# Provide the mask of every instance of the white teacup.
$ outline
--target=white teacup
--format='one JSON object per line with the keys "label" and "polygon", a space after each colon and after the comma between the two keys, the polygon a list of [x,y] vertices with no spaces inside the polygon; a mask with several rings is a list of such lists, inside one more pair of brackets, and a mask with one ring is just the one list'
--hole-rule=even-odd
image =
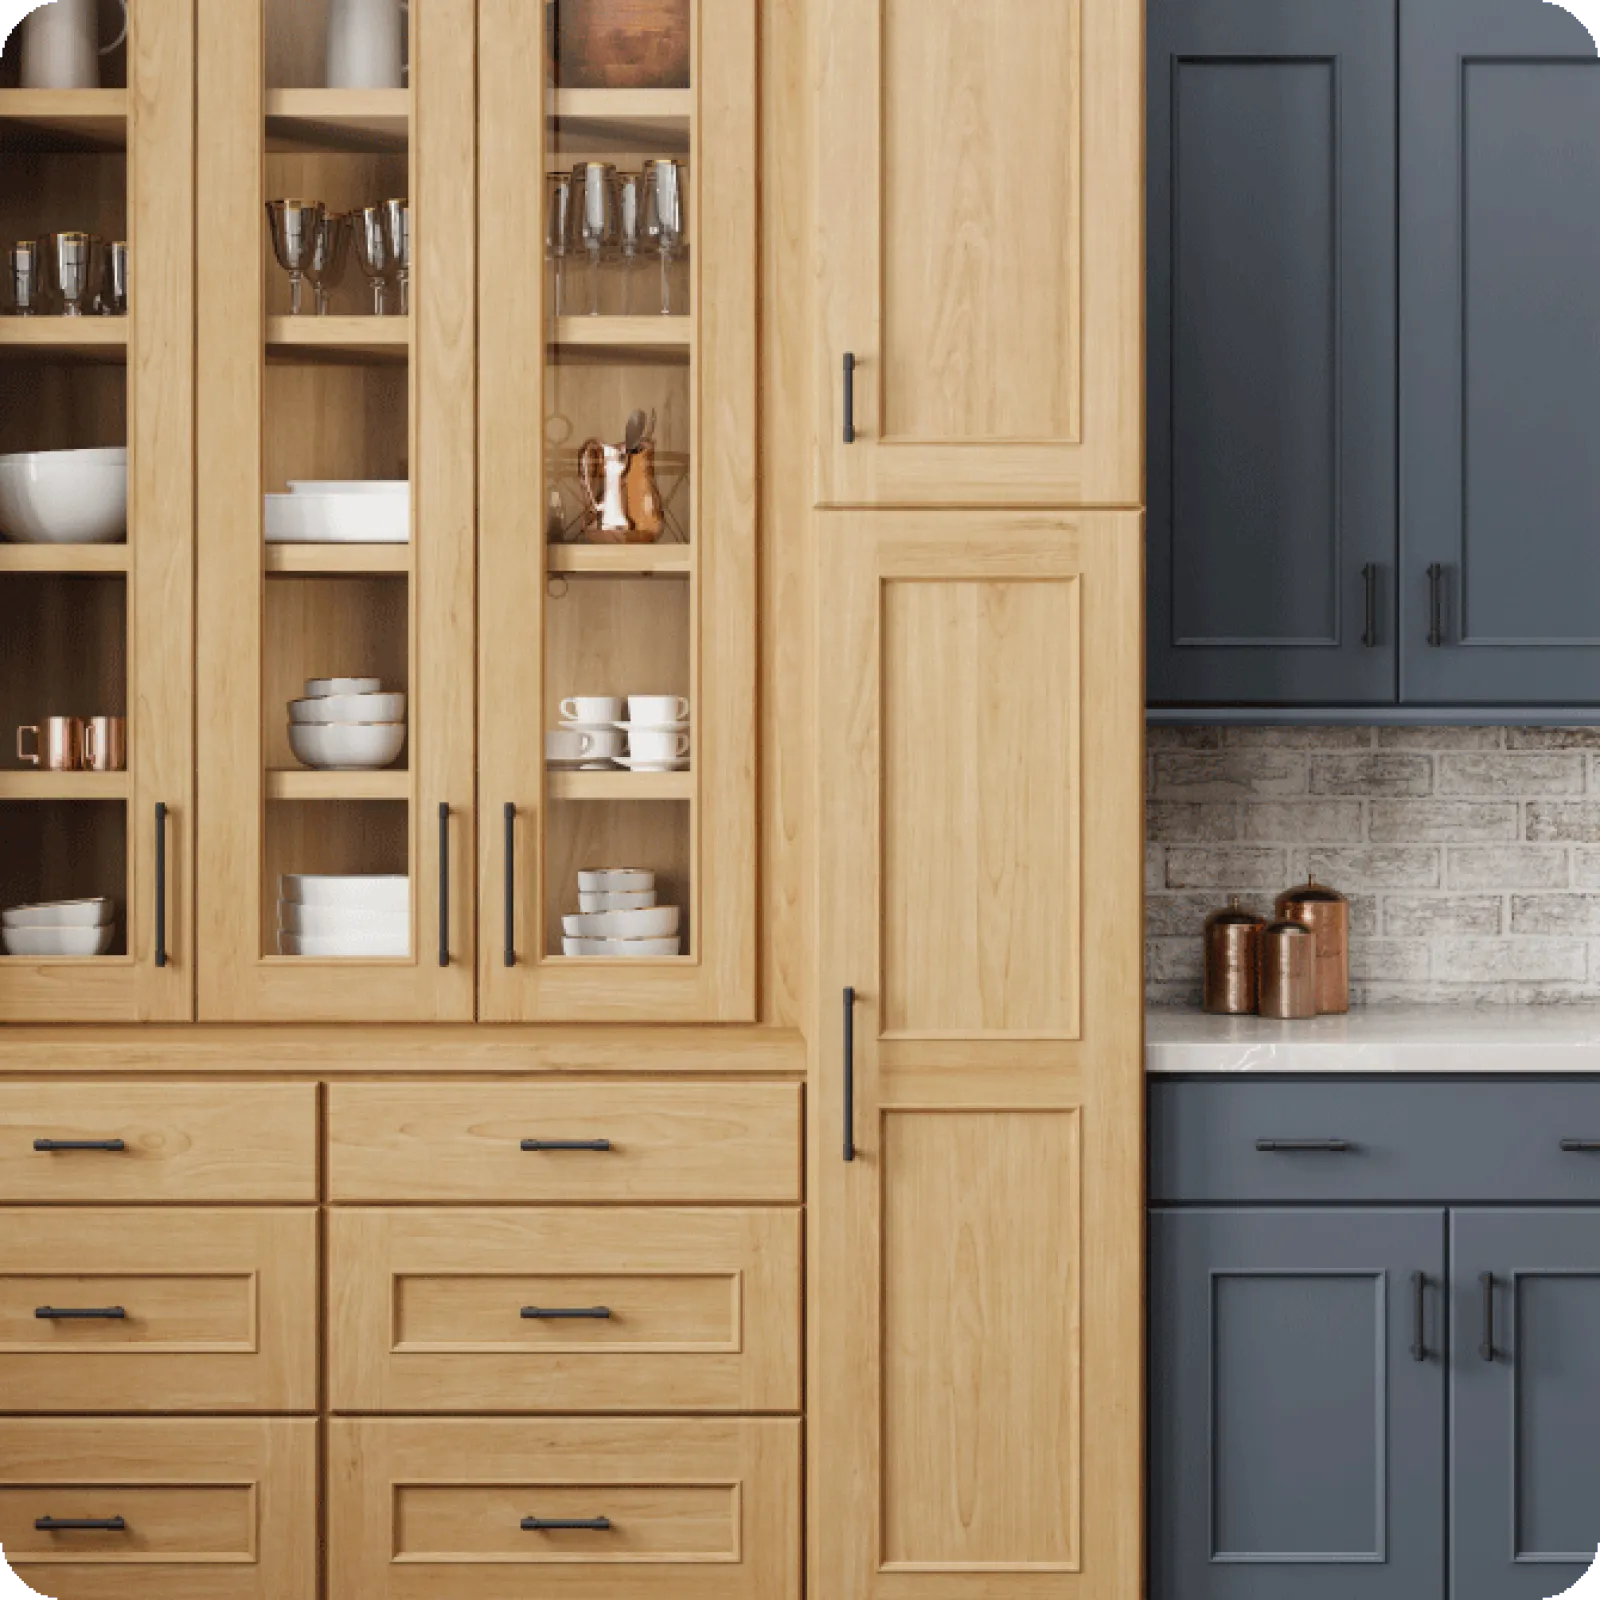
{"label": "white teacup", "polygon": [[588,733],[564,729],[547,732],[545,743],[547,761],[577,762],[594,756],[593,746],[597,736]]}
{"label": "white teacup", "polygon": [[629,733],[630,756],[635,760],[646,762],[670,762],[688,756],[690,748],[690,737],[687,732],[651,729],[641,729],[636,726]]}
{"label": "white teacup", "polygon": [[561,701],[560,712],[563,721],[581,724],[589,728],[609,726],[622,720],[624,703],[621,698],[599,697],[572,697]]}
{"label": "white teacup", "polygon": [[596,761],[611,761],[624,754],[626,736],[621,730],[595,731],[573,729],[567,731],[580,733],[590,743],[582,759]]}
{"label": "white teacup", "polygon": [[688,721],[690,712],[689,702],[686,698],[671,696],[630,696],[628,700],[629,720],[634,727],[657,728],[668,728]]}

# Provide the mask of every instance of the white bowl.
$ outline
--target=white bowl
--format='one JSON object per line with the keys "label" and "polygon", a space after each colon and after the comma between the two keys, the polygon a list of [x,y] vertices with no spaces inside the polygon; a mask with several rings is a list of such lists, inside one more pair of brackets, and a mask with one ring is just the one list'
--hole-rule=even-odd
{"label": "white bowl", "polygon": [[404,723],[406,716],[406,696],[402,693],[364,693],[353,695],[331,695],[291,701],[289,708],[291,722],[297,724],[321,724],[340,723],[363,724]]}
{"label": "white bowl", "polygon": [[47,903],[14,907],[0,913],[0,925],[9,928],[95,928],[110,925],[115,919],[115,904],[107,898],[75,901]]}
{"label": "white bowl", "polygon": [[97,927],[0,927],[0,941],[9,955],[35,957],[90,957],[102,955],[109,950],[115,935],[114,923]]}
{"label": "white bowl", "polygon": [[356,724],[352,723],[316,724],[292,724],[288,728],[290,747],[297,760],[306,766],[320,770],[375,770],[391,766],[403,751],[407,726],[403,723]]}
{"label": "white bowl", "polygon": [[408,479],[394,480],[288,480],[288,488],[292,495],[405,495],[409,497],[410,485]]}
{"label": "white bowl", "polygon": [[114,450],[56,451],[0,456],[0,534],[16,542],[39,544],[104,544],[124,542],[127,530],[128,484],[127,452],[121,448]]}
{"label": "white bowl", "polygon": [[407,544],[410,538],[411,508],[410,494],[374,494],[310,492],[265,496],[264,526],[266,543],[351,544]]}
{"label": "white bowl", "polygon": [[407,936],[411,919],[408,911],[349,910],[337,907],[301,904],[280,899],[277,906],[279,931],[314,938],[336,938],[347,935],[369,935],[392,938]]}
{"label": "white bowl", "polygon": [[580,893],[639,893],[652,891],[655,887],[655,872],[639,869],[596,869],[578,872]]}
{"label": "white bowl", "polygon": [[345,677],[307,680],[305,684],[306,697],[315,699],[342,696],[363,696],[382,692],[382,679],[374,677]]}
{"label": "white bowl", "polygon": [[280,877],[280,895],[282,900],[304,906],[318,906],[350,910],[366,910],[410,914],[410,878],[403,876],[365,875],[343,876],[286,874]]}
{"label": "white bowl", "polygon": [[593,957],[617,959],[630,959],[676,957],[681,954],[681,938],[645,939],[599,939],[563,938],[563,953],[569,957]]}
{"label": "white bowl", "polygon": [[401,936],[348,934],[323,938],[279,932],[277,939],[279,954],[287,956],[326,959],[350,959],[403,958],[410,955],[409,933]]}
{"label": "white bowl", "polygon": [[580,910],[586,914],[653,909],[657,903],[656,891],[632,893],[580,893]]}
{"label": "white bowl", "polygon": [[675,907],[610,912],[563,917],[565,936],[581,939],[617,939],[631,940],[667,938],[679,932],[679,909]]}

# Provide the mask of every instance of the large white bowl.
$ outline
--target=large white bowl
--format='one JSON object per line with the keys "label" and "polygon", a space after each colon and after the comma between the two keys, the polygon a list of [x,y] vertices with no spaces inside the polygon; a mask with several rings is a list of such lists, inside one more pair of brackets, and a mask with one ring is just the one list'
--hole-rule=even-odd
{"label": "large white bowl", "polygon": [[101,955],[110,949],[115,933],[114,923],[99,927],[0,927],[0,939],[8,955],[34,957],[91,957]]}
{"label": "large white bowl", "polygon": [[666,938],[677,934],[679,929],[679,909],[675,907],[660,907],[646,910],[616,911],[585,915],[564,916],[564,935],[578,939],[617,939],[630,940]]}
{"label": "large white bowl", "polygon": [[350,910],[336,907],[301,904],[280,899],[277,906],[279,931],[316,938],[335,938],[346,935],[364,935],[403,937],[409,932],[410,918],[407,911]]}
{"label": "large white bowl", "polygon": [[410,538],[411,506],[409,493],[352,493],[298,492],[265,497],[265,537],[267,543],[349,544],[407,544]]}
{"label": "large white bowl", "polygon": [[46,903],[13,907],[0,914],[0,924],[7,928],[96,928],[105,926],[115,921],[115,905],[110,899],[90,899],[77,901]]}
{"label": "large white bowl", "polygon": [[564,938],[563,943],[564,954],[569,957],[591,957],[615,959],[636,959],[674,957],[681,955],[681,938],[645,939],[598,939]]}
{"label": "large white bowl", "polygon": [[306,680],[305,687],[306,696],[313,699],[340,696],[363,696],[382,692],[382,679],[374,677],[344,677]]}
{"label": "large white bowl", "polygon": [[279,953],[286,956],[327,959],[351,959],[404,958],[410,955],[409,934],[400,937],[350,934],[324,938],[301,936],[280,932],[277,937]]}
{"label": "large white bowl", "polygon": [[371,724],[290,724],[288,730],[290,747],[297,760],[309,767],[321,770],[376,770],[393,765],[405,745],[406,725],[400,722]]}
{"label": "large white bowl", "polygon": [[341,909],[410,913],[410,881],[404,876],[364,875],[343,876],[286,874],[280,877],[280,896],[283,901],[306,906],[322,906]]}
{"label": "large white bowl", "polygon": [[635,893],[648,892],[655,889],[655,875],[653,871],[638,869],[592,869],[578,872],[580,893]]}
{"label": "large white bowl", "polygon": [[368,693],[353,695],[333,695],[290,701],[289,708],[291,722],[297,724],[329,724],[334,723],[367,724],[404,723],[406,715],[406,696],[401,693]]}
{"label": "large white bowl", "polygon": [[0,456],[0,534],[16,542],[38,544],[107,544],[125,541],[127,529],[128,473],[126,448],[107,450],[67,450]]}

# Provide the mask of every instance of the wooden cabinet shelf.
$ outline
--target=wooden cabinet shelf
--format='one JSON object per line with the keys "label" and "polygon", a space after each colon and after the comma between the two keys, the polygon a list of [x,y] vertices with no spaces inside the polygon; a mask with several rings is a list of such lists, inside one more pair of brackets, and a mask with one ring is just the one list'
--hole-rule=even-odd
{"label": "wooden cabinet shelf", "polygon": [[130,774],[126,772],[47,772],[31,770],[0,772],[0,801],[24,800],[35,801],[125,800],[131,792]]}
{"label": "wooden cabinet shelf", "polygon": [[596,352],[603,356],[662,354],[687,363],[695,338],[695,320],[692,315],[674,316],[636,316],[562,317],[555,322],[549,348],[565,353]]}
{"label": "wooden cabinet shelf", "polygon": [[639,773],[619,771],[552,772],[548,774],[548,790],[551,801],[625,801],[658,800],[685,801],[693,798],[696,789],[693,772]]}
{"label": "wooden cabinet shelf", "polygon": [[410,121],[410,92],[404,89],[362,90],[281,89],[269,91],[266,98],[267,147],[269,151],[388,152],[404,151],[408,145]]}
{"label": "wooden cabinet shelf", "polygon": [[0,151],[115,151],[127,148],[128,96],[124,89],[94,89],[90,90],[0,90]]}
{"label": "wooden cabinet shelf", "polygon": [[29,545],[0,543],[0,573],[43,573],[85,575],[121,574],[129,571],[131,564],[130,546],[126,543],[107,545]]}
{"label": "wooden cabinet shelf", "polygon": [[574,544],[553,546],[548,548],[548,569],[551,574],[632,575],[688,575],[694,570],[693,546],[678,544],[635,545],[600,545]]}
{"label": "wooden cabinet shelf", "polygon": [[571,89],[551,91],[547,103],[548,120],[567,148],[575,149],[580,145],[599,154],[624,152],[635,154],[686,152],[689,147],[693,100],[692,90],[593,90]]}
{"label": "wooden cabinet shelf", "polygon": [[411,321],[409,317],[331,316],[274,316],[267,319],[266,337],[269,357],[281,360],[342,361],[406,360],[411,342]]}
{"label": "wooden cabinet shelf", "polygon": [[267,800],[290,801],[328,801],[407,800],[411,792],[411,775],[406,769],[386,769],[374,771],[319,771],[307,769],[279,769],[267,772],[265,789]]}
{"label": "wooden cabinet shelf", "polygon": [[126,363],[129,336],[129,319],[122,317],[15,316],[0,318],[0,358],[41,355],[62,356],[119,364]]}
{"label": "wooden cabinet shelf", "polygon": [[405,574],[411,570],[411,546],[407,544],[267,544],[264,557],[265,570],[269,575],[334,576]]}

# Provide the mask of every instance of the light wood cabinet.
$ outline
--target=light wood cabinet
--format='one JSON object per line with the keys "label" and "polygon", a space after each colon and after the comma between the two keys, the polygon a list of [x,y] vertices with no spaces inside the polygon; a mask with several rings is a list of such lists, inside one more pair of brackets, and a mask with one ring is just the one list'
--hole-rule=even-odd
{"label": "light wood cabinet", "polygon": [[822,704],[831,730],[820,760],[819,1076],[811,1150],[811,1561],[816,1594],[867,1600],[985,1600],[1068,1595],[1108,1600],[1137,1593],[1141,1567],[1142,1023],[1139,868],[1142,853],[1141,524],[1137,514],[949,513],[827,515],[819,555],[834,585],[822,632]]}
{"label": "light wood cabinet", "polygon": [[816,137],[815,491],[818,504],[847,506],[1054,505],[1139,506],[1143,500],[1143,16],[1131,0],[1077,0],[1023,7],[997,0],[816,0],[813,18]]}

